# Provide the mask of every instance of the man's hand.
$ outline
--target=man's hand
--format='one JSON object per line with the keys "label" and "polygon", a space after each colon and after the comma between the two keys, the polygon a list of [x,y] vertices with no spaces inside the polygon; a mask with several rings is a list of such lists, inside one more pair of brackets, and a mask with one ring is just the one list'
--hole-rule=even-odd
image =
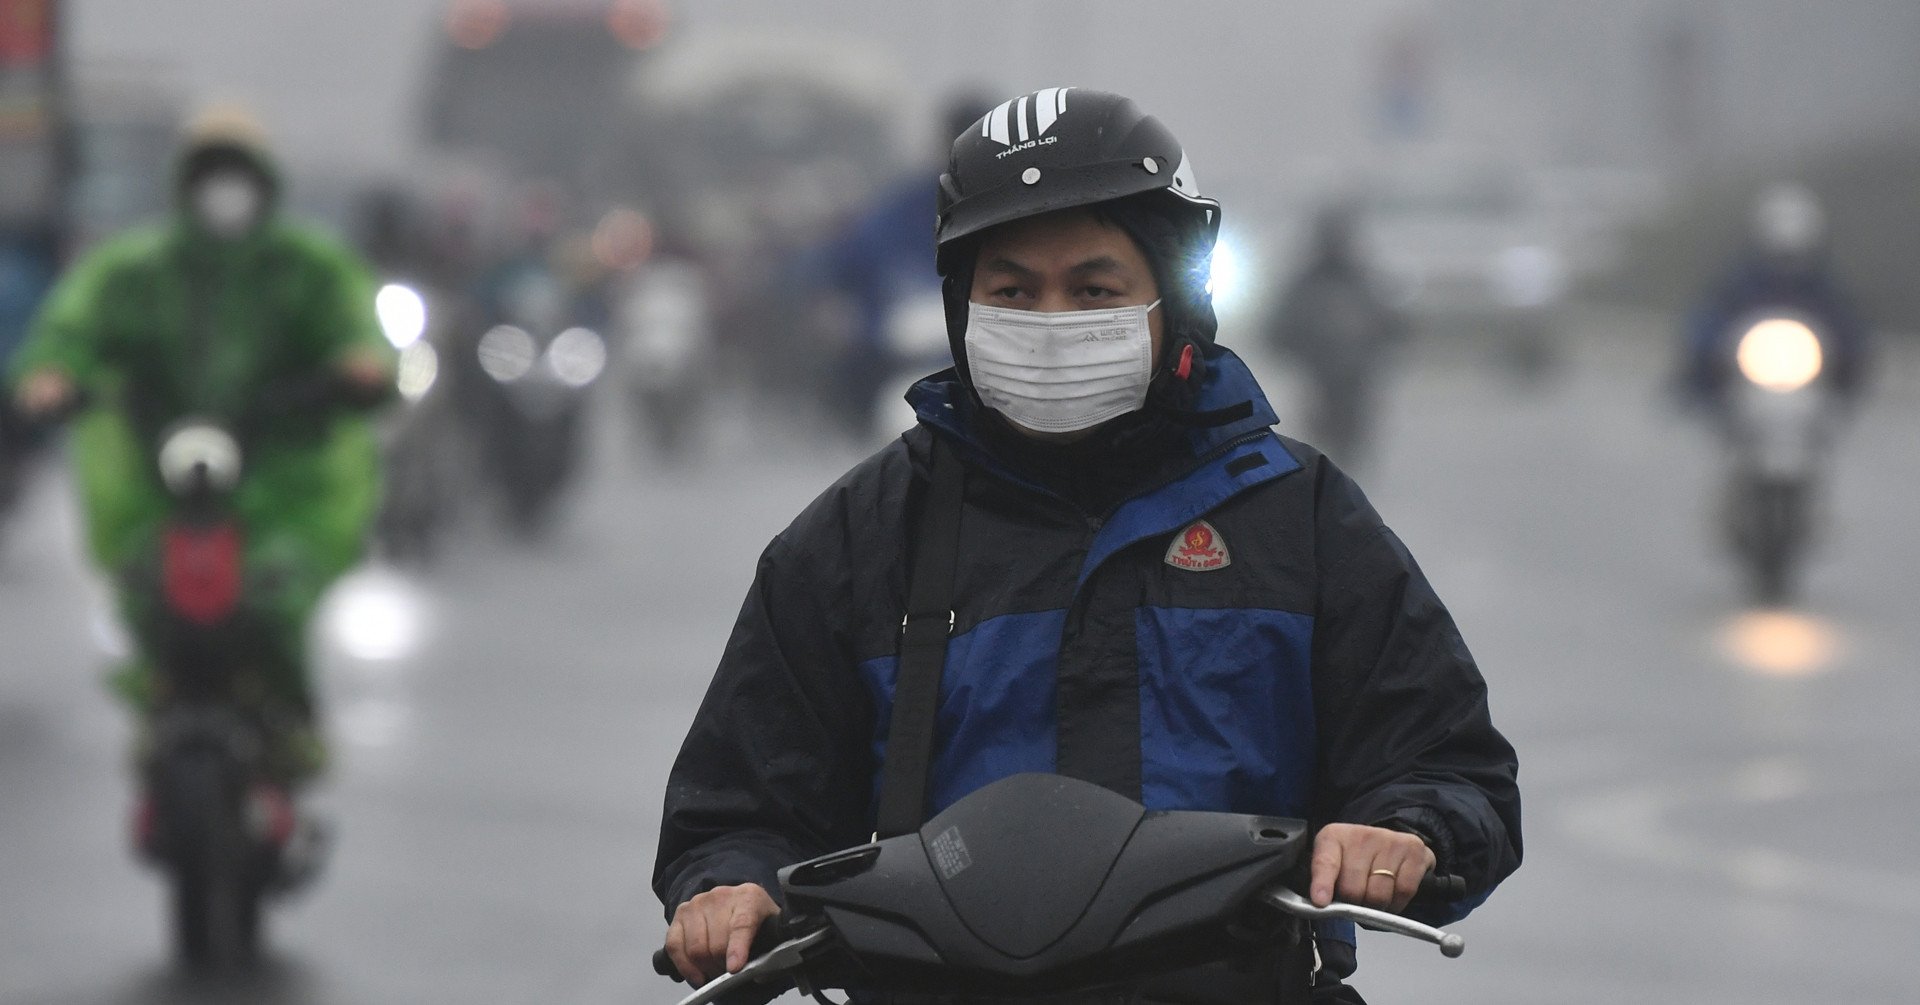
{"label": "man's hand", "polygon": [[1316,836],[1311,865],[1309,899],[1317,906],[1326,906],[1335,899],[1395,913],[1405,910],[1425,876],[1436,866],[1436,856],[1418,836],[1396,830],[1352,824],[1328,824]]}
{"label": "man's hand", "polygon": [[63,372],[53,369],[41,369],[30,374],[23,379],[17,392],[16,403],[21,414],[30,419],[38,419],[56,412],[63,408],[72,400],[75,390],[72,380]]}
{"label": "man's hand", "polygon": [[693,897],[678,908],[666,935],[665,950],[683,977],[696,988],[722,972],[736,973],[746,964],[752,942],[764,921],[779,914],[779,908],[765,890],[757,884],[718,887]]}

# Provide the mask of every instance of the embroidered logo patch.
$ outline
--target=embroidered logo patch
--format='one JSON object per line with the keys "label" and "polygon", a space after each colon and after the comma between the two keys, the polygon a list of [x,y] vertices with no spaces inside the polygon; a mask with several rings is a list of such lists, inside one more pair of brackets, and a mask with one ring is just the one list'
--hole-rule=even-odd
{"label": "embroidered logo patch", "polygon": [[1209,571],[1226,567],[1231,563],[1230,554],[1216,529],[1209,523],[1203,520],[1191,524],[1175,537],[1165,557],[1165,562],[1173,567],[1190,571]]}

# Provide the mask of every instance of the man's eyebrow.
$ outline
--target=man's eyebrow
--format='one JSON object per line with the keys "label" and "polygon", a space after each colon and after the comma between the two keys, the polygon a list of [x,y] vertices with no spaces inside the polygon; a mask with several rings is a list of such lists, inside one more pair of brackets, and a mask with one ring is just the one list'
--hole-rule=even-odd
{"label": "man's eyebrow", "polygon": [[1099,272],[1122,272],[1126,269],[1118,260],[1110,256],[1103,255],[1082,262],[1072,267],[1070,272],[1081,275]]}
{"label": "man's eyebrow", "polygon": [[1034,271],[1019,263],[1004,257],[995,257],[986,262],[982,271],[1009,273],[1022,277],[1031,277],[1037,275]]}

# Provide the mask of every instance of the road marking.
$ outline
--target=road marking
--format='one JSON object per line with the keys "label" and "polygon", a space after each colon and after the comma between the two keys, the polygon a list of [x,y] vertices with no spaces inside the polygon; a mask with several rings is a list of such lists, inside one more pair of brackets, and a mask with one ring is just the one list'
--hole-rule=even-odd
{"label": "road marking", "polygon": [[1788,896],[1803,902],[1816,902],[1852,913],[1894,915],[1920,919],[1920,873],[1895,871],[1883,865],[1865,869],[1842,861],[1818,861],[1762,845],[1739,846],[1693,836],[1668,823],[1672,813],[1686,806],[1778,803],[1813,791],[1813,772],[1794,760],[1774,758],[1751,762],[1728,774],[1683,780],[1664,780],[1614,788],[1575,801],[1559,815],[1562,830],[1590,850],[1639,864],[1712,877],[1745,892]]}

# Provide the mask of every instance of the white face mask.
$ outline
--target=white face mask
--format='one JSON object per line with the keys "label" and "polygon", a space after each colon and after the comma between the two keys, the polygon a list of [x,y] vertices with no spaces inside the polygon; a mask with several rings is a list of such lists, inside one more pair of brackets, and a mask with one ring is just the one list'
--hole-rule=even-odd
{"label": "white face mask", "polygon": [[1025,429],[1046,433],[1082,431],[1144,406],[1154,364],[1149,314],[1161,301],[1146,305],[1054,313],[998,308],[970,302],[964,341],[972,382],[983,403]]}
{"label": "white face mask", "polygon": [[210,174],[196,184],[191,195],[191,208],[201,226],[209,233],[218,237],[232,239],[243,236],[256,225],[264,208],[265,194],[257,180],[245,171],[221,170]]}

